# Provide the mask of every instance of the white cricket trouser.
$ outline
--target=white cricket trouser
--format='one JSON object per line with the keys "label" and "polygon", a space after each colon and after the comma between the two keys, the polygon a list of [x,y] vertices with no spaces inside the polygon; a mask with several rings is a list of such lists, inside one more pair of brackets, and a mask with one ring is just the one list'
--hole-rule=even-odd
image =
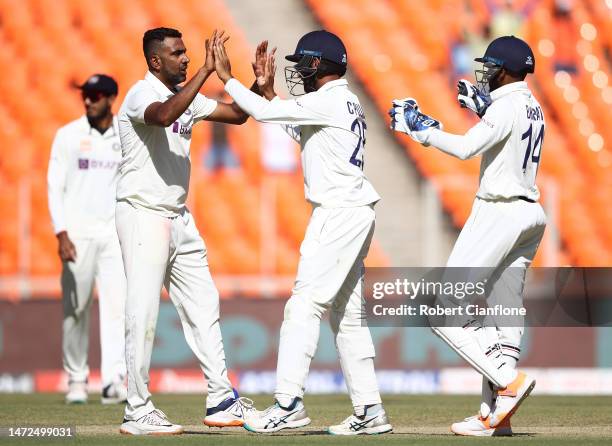
{"label": "white cricket trouser", "polygon": [[318,343],[321,316],[331,306],[330,322],[345,379],[353,406],[381,403],[373,362],[375,352],[362,303],[363,261],[368,252],[375,226],[375,213],[373,205],[349,208],[329,208],[315,207],[300,249],[300,259],[295,283],[292,294],[285,307],[283,324],[281,328],[277,370],[277,384],[275,394],[279,396],[303,397],[306,378]]}
{"label": "white cricket trouser", "polygon": [[161,288],[165,286],[180,318],[187,343],[196,356],[208,381],[207,407],[213,407],[234,394],[227,374],[224,351],[219,323],[219,295],[210,274],[205,245],[188,210],[178,217],[166,218],[151,212],[135,208],[124,202],[118,202],[116,210],[116,224],[127,278],[126,329],[126,355],[128,382],[128,400],[125,412],[126,419],[135,420],[155,409],[148,388],[150,363],[158,314]]}
{"label": "white cricket trouser", "polygon": [[64,316],[63,323],[63,366],[72,382],[85,382],[89,376],[88,357],[90,309],[92,300],[94,280],[98,291],[99,303],[101,354],[101,375],[102,385],[106,386],[116,381],[122,381],[126,374],[124,341],[126,284],[120,248],[116,235],[101,238],[73,239],[76,251],[76,262],[64,262],[61,280],[62,287]]}
{"label": "white cricket trouser", "polygon": [[[447,267],[473,268],[468,274],[471,282],[486,280],[493,283],[487,303],[490,307],[498,303],[515,307],[521,306],[525,274],[535,255],[544,233],[546,222],[546,217],[540,204],[527,202],[519,199],[504,201],[489,201],[476,198],[470,215],[455,244],[447,263]],[[479,331],[478,345],[486,351],[483,344],[500,345],[502,354],[513,358],[512,368],[519,358],[521,338],[524,330],[522,326],[507,327],[498,325],[496,330],[487,329]],[[460,327],[438,328],[445,333],[452,348],[466,344],[466,333],[470,336],[475,336],[472,328],[464,330]],[[467,360],[477,369],[481,366],[481,372],[492,366],[496,370],[499,366],[491,356],[490,362],[481,356],[474,356],[474,361]],[[490,339],[482,339],[483,335]]]}
{"label": "white cricket trouser", "polygon": [[[470,215],[455,244],[447,263],[447,267],[459,267],[482,268],[496,268],[492,273],[492,277],[499,278],[494,285],[487,303],[493,307],[496,303],[495,298],[501,297],[503,304],[519,307],[522,303],[524,278],[542,239],[546,224],[546,216],[540,204],[527,202],[519,199],[504,201],[489,201],[476,198]],[[505,354],[515,356],[518,360],[518,353],[513,349],[519,349],[524,327],[498,327],[500,342]],[[518,274],[523,280],[515,280]]]}

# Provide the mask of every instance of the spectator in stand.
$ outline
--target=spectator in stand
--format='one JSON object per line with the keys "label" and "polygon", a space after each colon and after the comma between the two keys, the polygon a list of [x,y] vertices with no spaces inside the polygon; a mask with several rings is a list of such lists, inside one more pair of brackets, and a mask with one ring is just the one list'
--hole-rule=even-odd
{"label": "spectator in stand", "polygon": [[[227,131],[226,124],[213,121],[211,123],[211,144],[210,149],[204,154],[204,164],[207,169],[211,171],[217,171],[221,169],[233,169],[238,168],[240,164],[238,158],[232,150],[227,137]],[[219,92],[214,99],[219,101],[223,99],[223,93]]]}
{"label": "spectator in stand", "polygon": [[554,33],[553,42],[555,46],[554,61],[554,67],[555,71],[565,71],[572,75],[578,74],[578,56],[575,43],[579,40],[577,32],[577,28],[573,20],[572,9],[573,11],[573,2],[570,0],[555,0],[552,13],[554,26]]}
{"label": "spectator in stand", "polygon": [[524,20],[530,13],[532,8],[537,2],[533,0],[527,0],[523,2],[522,6],[517,5],[515,1],[511,0],[493,1],[495,0],[487,0],[487,4],[491,17],[491,33],[493,38],[510,35],[521,37],[522,33],[522,28]]}

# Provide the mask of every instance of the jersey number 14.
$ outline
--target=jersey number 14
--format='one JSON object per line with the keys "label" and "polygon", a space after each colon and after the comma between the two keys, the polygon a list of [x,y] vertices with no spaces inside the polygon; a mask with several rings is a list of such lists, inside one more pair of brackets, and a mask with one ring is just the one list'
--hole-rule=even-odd
{"label": "jersey number 14", "polygon": [[[526,132],[522,134],[521,140],[527,140],[527,145],[523,163],[522,168],[524,173],[531,154],[531,161],[537,164],[539,163],[544,136],[544,125],[540,126],[539,132],[536,137],[532,145],[532,135],[538,131],[533,129],[533,124],[531,124]],[[537,166],[536,171],[537,173]]]}
{"label": "jersey number 14", "polygon": [[366,131],[367,127],[365,122],[359,119],[355,119],[351,126],[351,131],[356,133],[358,137],[358,141],[350,159],[350,163],[362,169],[363,170],[364,161],[363,156],[363,150],[366,140]]}

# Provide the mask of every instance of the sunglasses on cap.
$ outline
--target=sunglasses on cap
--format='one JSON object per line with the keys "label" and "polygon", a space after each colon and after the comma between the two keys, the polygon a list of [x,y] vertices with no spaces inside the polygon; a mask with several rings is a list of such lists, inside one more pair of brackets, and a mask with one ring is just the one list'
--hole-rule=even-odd
{"label": "sunglasses on cap", "polygon": [[104,97],[108,96],[104,93],[99,91],[87,91],[83,90],[81,93],[83,100],[88,99],[92,102],[96,102],[100,100],[103,96]]}

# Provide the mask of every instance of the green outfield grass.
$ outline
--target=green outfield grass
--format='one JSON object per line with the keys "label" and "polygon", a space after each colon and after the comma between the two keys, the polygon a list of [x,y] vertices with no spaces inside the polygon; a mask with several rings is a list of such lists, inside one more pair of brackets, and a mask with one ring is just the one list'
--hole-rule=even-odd
{"label": "green outfield grass", "polygon": [[[460,438],[449,433],[449,425],[453,421],[474,413],[480,401],[477,396],[384,396],[384,403],[394,428],[394,434],[368,437],[336,437],[326,434],[327,424],[340,422],[352,411],[346,395],[307,396],[305,402],[313,423],[305,429],[265,435],[252,434],[240,429],[210,429],[200,424],[203,413],[204,397],[194,395],[155,395],[156,406],[165,411],[172,421],[184,425],[187,433],[177,437],[137,438],[117,434],[124,407],[101,405],[93,394],[89,404],[80,406],[65,406],[62,394],[21,395],[0,395],[0,426],[39,425],[74,425],[78,431],[75,439],[48,440],[0,438],[1,445],[35,444],[138,445],[182,445],[203,444],[236,446],[247,445],[331,445],[368,444],[400,445],[413,444],[425,445],[452,444],[520,444],[541,445],[574,444],[612,444],[612,397],[561,397],[535,396],[528,399],[513,419],[513,428],[516,435],[512,438]],[[270,396],[254,396],[258,408],[263,408],[271,402]]]}

